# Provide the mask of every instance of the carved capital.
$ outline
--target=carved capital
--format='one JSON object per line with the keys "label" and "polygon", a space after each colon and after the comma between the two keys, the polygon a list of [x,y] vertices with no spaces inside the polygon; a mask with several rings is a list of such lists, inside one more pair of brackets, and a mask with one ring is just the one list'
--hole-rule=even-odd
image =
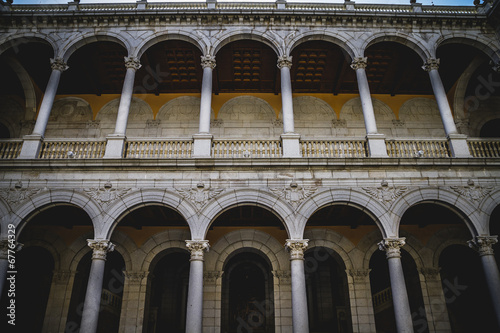
{"label": "carved capital", "polygon": [[494,253],[493,249],[493,245],[497,243],[498,241],[498,236],[475,236],[472,240],[468,241],[469,247],[470,247],[478,252],[480,256],[493,255]]}
{"label": "carved capital", "polygon": [[215,57],[210,55],[205,55],[207,56],[201,56],[201,64],[202,68],[206,68],[208,67],[212,69],[214,69],[216,66],[216,62]]}
{"label": "carved capital", "polygon": [[359,69],[363,69],[367,67],[367,57],[357,57],[355,58],[354,58],[350,66],[351,68],[355,70]]}
{"label": "carved capital", "polygon": [[292,58],[293,57],[284,55],[285,56],[281,56],[278,58],[277,65],[278,68],[281,69],[284,67],[292,68]]}
{"label": "carved capital", "polygon": [[215,283],[217,280],[218,279],[222,277],[223,272],[221,271],[205,271],[203,275],[205,284],[206,283]]}
{"label": "carved capital", "polygon": [[349,269],[345,272],[356,282],[366,282],[369,277],[370,269]]}
{"label": "carved capital", "polygon": [[58,58],[52,59],[51,57],[50,61],[52,70],[57,70],[62,72],[67,70],[69,68],[62,58]]}
{"label": "carved capital", "polygon": [[106,260],[106,256],[108,252],[110,252],[114,250],[115,245],[108,240],[97,240],[87,239],[88,245],[93,251],[92,259]]}
{"label": "carved capital", "polygon": [[500,73],[500,62],[496,62],[496,63],[492,61],[491,60],[490,64],[492,67],[493,71],[494,71],[498,73]]}
{"label": "carved capital", "polygon": [[124,57],[125,65],[126,68],[128,69],[132,69],[137,70],[141,68],[140,60],[136,57]]}
{"label": "carved capital", "polygon": [[124,276],[127,281],[127,283],[134,284],[140,284],[143,280],[144,279],[148,277],[149,273],[150,272],[144,271],[124,271]]}
{"label": "carved capital", "polygon": [[62,271],[55,271],[54,270],[52,279],[53,283],[60,285],[65,285],[69,282],[70,278],[75,276],[76,272],[69,271],[65,270],[60,270]]}
{"label": "carved capital", "polygon": [[7,239],[4,239],[0,240],[0,259],[7,259],[8,252],[9,248],[9,242]]}
{"label": "carved capital", "polygon": [[419,271],[426,279],[427,280],[434,280],[438,279],[440,270],[439,268],[427,267],[421,267],[419,270]]}
{"label": "carved capital", "polygon": [[432,70],[437,70],[439,69],[440,59],[433,58],[429,58],[424,64],[421,68],[428,72]]}
{"label": "carved capital", "polygon": [[400,258],[401,256],[400,248],[405,245],[405,238],[386,238],[379,242],[378,245],[380,250],[386,252],[387,259],[396,258]]}
{"label": "carved capital", "polygon": [[186,245],[189,250],[191,254],[191,259],[189,260],[203,260],[204,255],[204,251],[208,252],[209,248],[209,241],[207,240],[186,240]]}
{"label": "carved capital", "polygon": [[272,271],[273,276],[279,279],[281,285],[282,284],[290,284],[291,282],[291,271],[287,270],[274,270],[276,271]]}
{"label": "carved capital", "polygon": [[303,260],[304,256],[304,252],[308,245],[308,239],[299,240],[297,239],[287,239],[285,244],[285,248],[290,252],[290,256],[291,260]]}

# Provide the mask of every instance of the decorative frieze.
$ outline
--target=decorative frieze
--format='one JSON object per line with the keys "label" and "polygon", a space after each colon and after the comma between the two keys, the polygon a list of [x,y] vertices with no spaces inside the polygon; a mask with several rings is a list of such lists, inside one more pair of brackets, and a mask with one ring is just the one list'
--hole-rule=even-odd
{"label": "decorative frieze", "polygon": [[381,186],[377,187],[363,187],[362,189],[383,204],[389,206],[399,197],[409,189],[404,186],[397,187],[389,186],[387,181],[381,181]]}
{"label": "decorative frieze", "polygon": [[13,188],[4,189],[0,189],[0,196],[4,199],[10,204],[19,204],[29,199],[33,196],[42,190],[39,188],[23,188],[23,185],[21,181],[18,181]]}
{"label": "decorative frieze", "polygon": [[277,195],[282,199],[286,201],[296,210],[305,199],[310,196],[317,191],[318,187],[312,186],[307,187],[299,186],[294,180],[288,187],[280,188],[270,188],[270,191]]}
{"label": "decorative frieze", "polygon": [[493,186],[480,186],[475,184],[473,180],[468,180],[468,186],[451,186],[451,189],[463,196],[469,201],[473,201],[478,202],[482,200],[485,196],[493,190]]}
{"label": "decorative frieze", "polygon": [[106,256],[108,252],[112,252],[114,249],[115,245],[108,240],[96,240],[88,239],[87,242],[88,242],[88,246],[93,250],[92,260],[97,259],[102,260],[106,260]]}
{"label": "decorative frieze", "polygon": [[297,259],[302,260],[304,257],[304,252],[306,249],[308,245],[308,239],[297,240],[295,239],[287,239],[285,244],[285,248],[290,252],[290,256],[291,260],[295,260]]}
{"label": "decorative frieze", "polygon": [[405,245],[405,238],[385,238],[380,242],[378,243],[379,249],[379,250],[387,252],[386,253],[387,259],[395,258],[399,258],[401,257],[401,253],[400,251],[401,247]]}
{"label": "decorative frieze", "polygon": [[221,193],[224,189],[220,188],[216,188],[206,187],[201,181],[196,187],[188,188],[184,188],[176,189],[179,194],[189,201],[195,205],[198,210],[199,210],[204,206],[212,199]]}
{"label": "decorative frieze", "polygon": [[472,240],[468,241],[468,243],[469,247],[470,247],[478,252],[480,256],[490,255],[494,255],[493,245],[497,243],[498,241],[498,236],[475,236]]}
{"label": "decorative frieze", "polygon": [[84,189],[85,193],[98,202],[103,206],[107,206],[116,200],[120,198],[130,191],[132,188],[119,189],[113,188],[111,183],[109,181],[104,184],[103,188],[92,188]]}
{"label": "decorative frieze", "polygon": [[209,241],[207,240],[186,240],[186,245],[191,254],[191,259],[189,260],[203,260],[204,255],[204,251],[208,252],[209,248]]}

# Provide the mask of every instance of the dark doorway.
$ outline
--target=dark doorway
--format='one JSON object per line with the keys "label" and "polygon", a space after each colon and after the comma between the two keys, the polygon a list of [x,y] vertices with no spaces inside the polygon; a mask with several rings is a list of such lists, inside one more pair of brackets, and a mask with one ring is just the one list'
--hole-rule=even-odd
{"label": "dark doorway", "polygon": [[227,261],[224,268],[222,299],[222,333],[274,333],[274,316],[273,287],[271,269],[270,263],[259,254],[252,252],[240,252]]}

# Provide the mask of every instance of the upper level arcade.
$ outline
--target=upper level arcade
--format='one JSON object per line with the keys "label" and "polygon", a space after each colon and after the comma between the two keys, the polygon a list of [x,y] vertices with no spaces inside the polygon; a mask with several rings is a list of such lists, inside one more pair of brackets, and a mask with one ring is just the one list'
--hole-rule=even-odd
{"label": "upper level arcade", "polygon": [[500,47],[497,22],[491,18],[491,12],[498,9],[489,2],[474,6],[456,7],[426,6],[416,3],[404,5],[370,5],[347,2],[340,4],[303,4],[281,1],[260,3],[206,2],[165,3],[139,2],[123,4],[10,5],[2,3],[0,46],[0,155],[2,159],[200,158],[406,158],[499,157]]}

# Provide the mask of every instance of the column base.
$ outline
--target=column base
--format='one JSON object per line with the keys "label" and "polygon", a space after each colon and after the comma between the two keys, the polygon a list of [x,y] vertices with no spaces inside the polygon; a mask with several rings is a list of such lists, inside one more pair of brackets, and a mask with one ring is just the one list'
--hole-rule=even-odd
{"label": "column base", "polygon": [[388,157],[386,144],[385,141],[385,136],[384,134],[380,134],[376,133],[378,134],[367,134],[366,139],[367,139],[368,155],[370,157]]}
{"label": "column base", "polygon": [[282,149],[283,153],[282,157],[289,158],[293,158],[302,157],[300,149],[300,135],[295,133],[286,133],[281,135],[282,145]]}
{"label": "column base", "polygon": [[36,134],[31,134],[33,135],[27,135],[23,137],[23,143],[20,154],[18,157],[20,159],[34,159],[38,158],[43,141],[44,138],[40,135]]}
{"label": "column base", "polygon": [[106,137],[107,141],[106,148],[104,156],[104,158],[120,158],[124,157],[125,144],[126,136],[122,135],[117,135],[113,134]]}
{"label": "column base", "polygon": [[467,142],[467,136],[462,134],[449,134],[447,138],[448,139],[452,157],[461,157],[463,158],[472,157],[469,150]]}
{"label": "column base", "polygon": [[212,139],[213,137],[214,136],[208,133],[200,133],[198,134],[194,134],[193,137],[193,150],[192,157],[199,158],[204,158],[211,157]]}

